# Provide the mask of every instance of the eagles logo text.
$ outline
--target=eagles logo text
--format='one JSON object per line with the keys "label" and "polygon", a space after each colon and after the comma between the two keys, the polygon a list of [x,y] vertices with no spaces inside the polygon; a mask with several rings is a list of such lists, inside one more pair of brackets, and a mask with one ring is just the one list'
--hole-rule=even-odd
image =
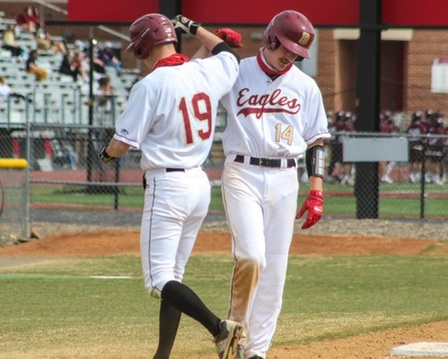
{"label": "eagles logo text", "polygon": [[239,95],[237,100],[237,104],[239,107],[250,106],[241,109],[237,115],[243,114],[245,117],[251,114],[256,114],[257,119],[261,118],[262,114],[265,113],[283,112],[291,114],[297,114],[300,110],[301,106],[298,102],[298,98],[293,98],[291,99],[286,96],[282,96],[282,89],[277,89],[270,94],[262,95],[248,95],[249,89],[245,88],[239,91]]}

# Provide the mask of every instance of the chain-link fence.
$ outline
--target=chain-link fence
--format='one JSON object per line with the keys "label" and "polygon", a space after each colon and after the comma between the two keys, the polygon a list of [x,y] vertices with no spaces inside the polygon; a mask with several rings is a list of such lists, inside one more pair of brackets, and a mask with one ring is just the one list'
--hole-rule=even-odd
{"label": "chain-link fence", "polygon": [[[143,203],[142,180],[139,150],[131,150],[125,157],[112,164],[102,164],[97,157],[101,147],[109,141],[114,131],[112,127],[36,124],[25,126],[5,127],[0,130],[0,158],[24,158],[28,160],[31,212],[30,221],[109,225],[139,225]],[[384,135],[380,133],[340,133],[336,132],[326,146],[325,211],[326,217],[420,219],[446,220],[448,216],[448,186],[446,182],[447,152],[447,135],[426,135],[414,136],[403,133]],[[406,142],[406,159],[398,161],[348,161],[344,159],[344,141],[338,142],[339,138],[377,140],[389,138]],[[220,198],[219,180],[224,158],[218,134],[205,167],[215,185],[213,190],[218,203]],[[301,193],[306,193],[308,184],[303,158],[299,162],[298,173]],[[215,209],[222,210],[222,204],[217,203]],[[387,149],[394,154],[398,149]]]}
{"label": "chain-link fence", "polygon": [[4,159],[0,158],[0,244],[13,242],[28,237],[29,228],[28,189],[25,169],[27,165],[26,161],[22,159]]}
{"label": "chain-link fence", "polygon": [[325,179],[326,207],[325,214],[333,216],[346,216],[360,218],[393,218],[448,219],[448,188],[446,184],[447,160],[447,135],[412,135],[405,133],[388,134],[374,133],[352,133],[336,132],[327,143],[327,175]]}
{"label": "chain-link fence", "polygon": [[[143,201],[141,180],[143,175],[139,165],[140,156],[139,151],[132,150],[123,158],[112,164],[105,165],[99,161],[98,154],[102,146],[109,142],[115,129],[109,127],[89,126],[36,125],[3,129],[1,139],[0,157],[23,157],[28,159],[31,206],[31,220],[35,221],[106,225],[125,224],[135,225],[139,223]],[[133,218],[130,222],[126,222],[130,216]]]}

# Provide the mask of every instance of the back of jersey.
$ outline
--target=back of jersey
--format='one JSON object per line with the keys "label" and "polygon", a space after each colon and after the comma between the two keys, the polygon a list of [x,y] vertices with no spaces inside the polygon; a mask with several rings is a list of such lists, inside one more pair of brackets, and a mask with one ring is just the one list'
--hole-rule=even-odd
{"label": "back of jersey", "polygon": [[213,141],[217,109],[220,98],[230,90],[238,74],[238,64],[236,58],[228,52],[222,52],[208,59],[196,60],[176,66],[166,66],[158,68],[139,82],[133,87],[124,111],[117,121],[116,134],[125,138],[118,138],[134,147],[142,149],[141,167],[145,170],[157,168],[171,167],[178,168],[191,168],[203,165],[208,155]]}

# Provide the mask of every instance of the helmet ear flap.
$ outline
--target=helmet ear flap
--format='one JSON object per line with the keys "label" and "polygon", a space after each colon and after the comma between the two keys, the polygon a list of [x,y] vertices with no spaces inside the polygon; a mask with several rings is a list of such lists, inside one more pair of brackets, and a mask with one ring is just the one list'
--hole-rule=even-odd
{"label": "helmet ear flap", "polygon": [[275,38],[274,36],[273,44],[273,48],[274,50],[280,47],[281,43],[276,36]]}
{"label": "helmet ear flap", "polygon": [[272,33],[270,25],[266,30],[264,35],[265,39],[265,46],[270,49],[273,50],[277,49],[280,45],[281,44],[277,37]]}
{"label": "helmet ear flap", "polygon": [[135,54],[136,58],[141,58],[142,56],[142,49],[141,47],[137,47],[139,48],[135,49],[134,56]]}

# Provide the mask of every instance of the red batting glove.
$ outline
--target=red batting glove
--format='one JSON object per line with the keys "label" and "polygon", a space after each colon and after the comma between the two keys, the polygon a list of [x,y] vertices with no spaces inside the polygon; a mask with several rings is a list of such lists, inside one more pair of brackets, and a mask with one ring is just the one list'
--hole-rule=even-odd
{"label": "red batting glove", "polygon": [[308,210],[308,212],[306,220],[303,224],[301,228],[305,229],[309,228],[315,224],[321,219],[323,212],[323,192],[318,190],[311,190],[307,198],[298,212],[295,218],[297,219],[301,218],[305,211]]}
{"label": "red batting glove", "polygon": [[225,41],[230,47],[235,48],[239,48],[243,47],[241,34],[229,28],[222,28],[215,31],[215,35],[216,35]]}

